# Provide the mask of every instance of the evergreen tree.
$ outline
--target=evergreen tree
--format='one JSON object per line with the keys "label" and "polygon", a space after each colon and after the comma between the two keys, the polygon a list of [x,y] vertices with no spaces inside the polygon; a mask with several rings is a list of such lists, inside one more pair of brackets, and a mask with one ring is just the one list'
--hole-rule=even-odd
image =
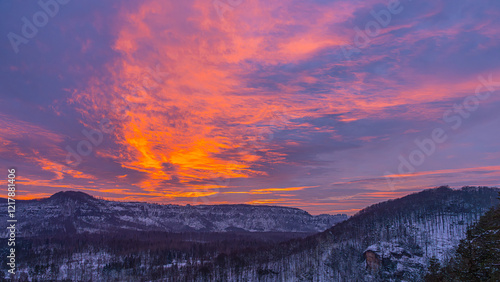
{"label": "evergreen tree", "polygon": [[429,263],[428,272],[425,277],[425,281],[432,282],[436,282],[443,281],[444,277],[442,272],[441,270],[441,266],[439,260],[434,256],[430,259]]}
{"label": "evergreen tree", "polygon": [[500,206],[492,209],[480,218],[479,222],[473,227],[468,230],[466,239],[462,240],[456,252],[456,257],[450,263],[448,267],[444,270],[448,281],[500,281]]}

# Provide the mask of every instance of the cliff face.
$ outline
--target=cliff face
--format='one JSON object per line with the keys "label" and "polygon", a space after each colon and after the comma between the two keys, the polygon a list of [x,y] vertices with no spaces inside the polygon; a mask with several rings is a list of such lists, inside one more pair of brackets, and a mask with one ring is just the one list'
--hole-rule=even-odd
{"label": "cliff face", "polygon": [[383,278],[387,280],[404,278],[408,279],[410,278],[417,279],[421,273],[424,273],[426,268],[426,257],[420,248],[416,248],[394,240],[393,242],[382,242],[369,246],[363,255],[365,260],[366,265],[365,280],[376,280],[376,278]]}
{"label": "cliff face", "polygon": [[378,273],[382,265],[382,258],[380,253],[369,248],[363,254],[366,264],[366,270],[370,273]]}
{"label": "cliff face", "polygon": [[[16,206],[20,236],[34,236],[56,234],[60,232],[67,233],[95,233],[118,232],[122,230],[145,231],[188,232],[218,232],[237,231],[260,232],[316,232],[323,231],[339,222],[347,219],[347,215],[323,215],[313,216],[301,209],[271,206],[233,205],[205,205],[193,206],[163,205],[133,202],[120,202],[101,200],[80,192],[59,192],[47,199],[26,201],[17,201]],[[0,208],[6,208],[4,204],[0,204]]]}

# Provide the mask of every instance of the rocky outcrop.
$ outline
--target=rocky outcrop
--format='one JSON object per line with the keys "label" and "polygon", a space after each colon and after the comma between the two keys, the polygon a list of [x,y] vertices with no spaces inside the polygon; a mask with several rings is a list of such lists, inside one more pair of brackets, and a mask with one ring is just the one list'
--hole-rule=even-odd
{"label": "rocky outcrop", "polygon": [[363,255],[365,259],[366,266],[366,270],[370,273],[373,274],[378,273],[382,265],[382,260],[380,256],[377,252],[370,250],[366,250]]}
{"label": "rocky outcrop", "polygon": [[418,246],[414,247],[406,246],[396,242],[383,242],[369,246],[363,253],[368,276],[375,276],[382,277],[386,279],[393,279],[402,278],[409,273],[422,273],[426,266],[427,259],[423,257],[423,252]]}

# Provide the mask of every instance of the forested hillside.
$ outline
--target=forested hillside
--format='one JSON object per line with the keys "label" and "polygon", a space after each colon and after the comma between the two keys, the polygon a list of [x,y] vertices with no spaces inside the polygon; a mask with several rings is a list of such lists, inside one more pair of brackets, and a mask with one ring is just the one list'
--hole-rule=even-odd
{"label": "forested hillside", "polygon": [[228,279],[243,281],[251,280],[266,281],[358,281],[362,280],[375,281],[423,281],[430,258],[436,257],[441,261],[446,261],[452,256],[454,249],[464,237],[468,226],[474,223],[497,202],[498,189],[483,187],[465,187],[459,190],[453,190],[447,187],[440,187],[371,206],[363,210],[356,215],[324,232],[305,239],[288,242],[269,250],[261,250],[247,254],[235,254],[219,264],[214,264],[209,276],[211,280]]}

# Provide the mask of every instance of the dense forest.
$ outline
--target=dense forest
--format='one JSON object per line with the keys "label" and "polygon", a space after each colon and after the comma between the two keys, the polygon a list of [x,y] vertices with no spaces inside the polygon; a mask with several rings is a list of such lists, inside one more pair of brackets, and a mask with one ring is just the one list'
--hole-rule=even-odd
{"label": "dense forest", "polygon": [[[47,236],[23,238],[17,240],[17,260],[20,274],[16,276],[21,281],[28,277],[38,281],[55,280],[82,281],[141,281],[143,276],[147,280],[178,276],[179,268],[187,269],[201,267],[209,261],[220,259],[226,254],[256,248],[269,246],[284,241],[307,236],[312,233],[299,233],[263,232],[256,233],[246,232],[235,232],[213,233],[189,232],[182,233],[122,231],[110,234],[93,234],[69,235],[62,233],[57,236]],[[2,248],[0,256],[7,256],[7,248]],[[2,245],[7,246],[7,240],[2,238]]]}

